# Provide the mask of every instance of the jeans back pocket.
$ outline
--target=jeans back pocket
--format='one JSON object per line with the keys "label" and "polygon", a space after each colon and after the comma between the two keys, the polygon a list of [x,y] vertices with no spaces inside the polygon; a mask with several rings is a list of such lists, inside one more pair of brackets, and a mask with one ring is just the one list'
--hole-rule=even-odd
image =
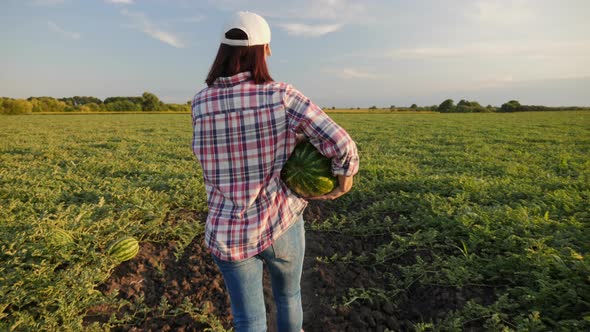
{"label": "jeans back pocket", "polygon": [[301,216],[287,231],[274,241],[272,245],[274,253],[276,259],[287,259],[295,257],[302,255],[302,251],[304,250],[304,229],[303,220]]}

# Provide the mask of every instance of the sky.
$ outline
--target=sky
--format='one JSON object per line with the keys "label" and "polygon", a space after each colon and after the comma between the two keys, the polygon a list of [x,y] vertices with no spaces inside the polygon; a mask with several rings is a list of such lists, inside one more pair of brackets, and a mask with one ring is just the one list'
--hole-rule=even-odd
{"label": "sky", "polygon": [[266,18],[272,30],[272,55],[268,60],[270,71],[274,79],[292,84],[319,105],[325,107],[379,107],[440,104],[445,98],[475,100],[484,105],[499,105],[513,98],[524,104],[557,106],[574,105],[590,107],[590,0],[294,0],[290,1],[266,0],[0,0],[0,96],[23,98],[31,96],[139,96],[145,91],[153,92],[166,102],[184,103],[205,86],[204,81],[218,48],[223,24],[236,11],[244,10],[256,12]]}

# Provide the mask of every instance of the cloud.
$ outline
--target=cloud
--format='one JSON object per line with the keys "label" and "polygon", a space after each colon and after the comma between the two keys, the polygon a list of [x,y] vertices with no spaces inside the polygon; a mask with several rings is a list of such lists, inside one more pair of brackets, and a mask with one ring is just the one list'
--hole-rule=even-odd
{"label": "cloud", "polygon": [[342,23],[353,23],[357,22],[361,19],[366,18],[367,14],[367,6],[366,1],[362,2],[345,0],[311,0],[306,2],[306,6],[302,8],[308,8],[308,10],[302,11],[299,9],[302,7],[297,6],[296,11],[291,14],[302,19],[305,18],[309,18],[321,20],[333,20]]}
{"label": "cloud", "polygon": [[282,2],[280,7],[276,5],[276,1],[266,0],[209,0],[209,4],[224,11],[249,10],[260,14],[268,20],[272,29],[275,25],[286,31],[289,35],[295,36],[318,37],[339,30],[346,25],[352,24],[356,25],[374,23],[378,20],[372,18],[371,12],[376,10],[368,10],[372,7],[380,8],[374,0],[357,1],[353,0],[300,0],[288,2]]}
{"label": "cloud", "polygon": [[64,0],[35,0],[31,3],[34,5],[45,6],[50,6],[62,4],[66,1]]}
{"label": "cloud", "polygon": [[286,2],[282,2],[280,6],[276,6],[276,0],[208,0],[209,4],[222,10],[228,11],[243,10],[246,8],[251,11],[258,13],[267,18],[303,20],[326,20],[337,21],[333,23],[352,22],[357,22],[362,18],[366,17],[368,4],[375,2],[367,0],[361,2],[353,0],[301,0]]}
{"label": "cloud", "polygon": [[533,58],[562,57],[581,56],[590,56],[590,41],[565,41],[561,42],[545,41],[512,42],[506,41],[500,41],[498,42],[474,43],[457,46],[443,47],[420,47],[399,49],[389,52],[389,55],[396,58],[435,58],[482,57],[515,56]]}
{"label": "cloud", "polygon": [[81,38],[81,34],[77,32],[74,32],[68,31],[64,29],[55,23],[51,21],[47,21],[49,27],[52,31],[56,32],[64,37],[75,40],[79,40]]}
{"label": "cloud", "polygon": [[467,16],[478,23],[495,24],[521,24],[525,23],[534,17],[534,6],[538,5],[528,0],[516,0],[512,1],[498,0],[480,0],[475,2],[472,7],[468,7]]}
{"label": "cloud", "polygon": [[340,74],[341,77],[349,79],[375,79],[379,78],[379,76],[373,73],[368,72],[359,70],[354,68],[343,68]]}
{"label": "cloud", "polygon": [[499,89],[513,87],[522,87],[551,82],[564,81],[570,82],[581,81],[590,82],[590,76],[581,74],[579,75],[544,76],[527,79],[515,79],[510,75],[485,78],[486,79],[476,79],[466,84],[464,83],[457,83],[445,86],[445,88],[439,90],[439,92],[445,92],[450,93],[459,91],[466,92]]}
{"label": "cloud", "polygon": [[134,0],[104,0],[108,3],[121,4],[134,4]]}
{"label": "cloud", "polygon": [[366,70],[350,67],[346,67],[342,68],[332,68],[323,70],[324,73],[331,74],[343,79],[365,79],[372,80],[381,78],[381,76]]}
{"label": "cloud", "polygon": [[190,17],[186,17],[177,19],[175,20],[182,23],[198,23],[203,21],[207,18],[203,15],[199,14]]}
{"label": "cloud", "polygon": [[145,14],[137,12],[130,12],[124,8],[121,12],[122,16],[123,15],[131,18],[134,22],[131,27],[146,34],[150,37],[172,46],[178,48],[184,48],[185,46],[183,42],[176,36],[171,33],[165,31],[155,25]]}
{"label": "cloud", "polygon": [[516,82],[511,74],[506,75],[493,75],[471,82],[468,86],[464,86],[462,90],[474,90],[488,88],[493,88],[505,86]]}
{"label": "cloud", "polygon": [[342,28],[342,24],[323,24],[313,25],[298,23],[284,23],[278,25],[288,33],[288,34],[296,36],[317,37],[322,36],[326,34],[340,30]]}

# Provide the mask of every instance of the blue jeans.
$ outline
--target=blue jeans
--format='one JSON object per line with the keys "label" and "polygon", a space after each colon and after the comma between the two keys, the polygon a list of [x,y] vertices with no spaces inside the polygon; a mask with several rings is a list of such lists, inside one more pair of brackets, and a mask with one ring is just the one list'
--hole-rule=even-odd
{"label": "blue jeans", "polygon": [[212,255],[223,276],[230,297],[234,326],[236,332],[246,331],[251,332],[266,331],[267,327],[263,290],[263,262],[265,262],[270,273],[273,293],[277,310],[277,316],[278,332],[301,332],[303,316],[300,284],[305,247],[305,235],[303,218],[301,216],[298,221],[294,224],[269,247],[258,255],[247,259],[236,261],[223,261]]}

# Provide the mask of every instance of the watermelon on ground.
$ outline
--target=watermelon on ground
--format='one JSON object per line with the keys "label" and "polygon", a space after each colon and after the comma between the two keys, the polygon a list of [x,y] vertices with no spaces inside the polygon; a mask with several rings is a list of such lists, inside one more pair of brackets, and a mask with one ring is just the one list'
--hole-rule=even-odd
{"label": "watermelon on ground", "polygon": [[109,256],[118,262],[121,262],[129,260],[135,257],[139,251],[139,242],[135,238],[131,237],[126,237],[117,241],[111,245],[108,251]]}
{"label": "watermelon on ground", "polygon": [[49,233],[48,239],[50,244],[57,246],[63,246],[68,245],[74,243],[74,240],[70,232],[67,231],[59,228],[52,228]]}
{"label": "watermelon on ground", "polygon": [[324,195],[332,191],[338,184],[338,179],[332,173],[331,160],[322,155],[310,142],[303,142],[297,145],[283,169],[281,173],[281,178],[291,190],[304,197],[311,197]]}

